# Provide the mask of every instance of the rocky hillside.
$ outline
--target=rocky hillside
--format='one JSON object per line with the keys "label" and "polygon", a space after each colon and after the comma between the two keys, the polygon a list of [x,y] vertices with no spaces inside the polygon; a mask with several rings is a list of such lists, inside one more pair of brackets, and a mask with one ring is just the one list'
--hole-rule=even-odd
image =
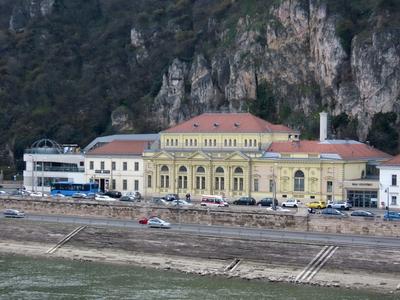
{"label": "rocky hillside", "polygon": [[45,137],[56,139],[59,143],[74,142],[83,145],[98,135],[120,132],[147,132],[160,130],[205,111],[250,111],[270,121],[288,124],[301,130],[305,139],[318,136],[318,112],[325,110],[331,114],[332,135],[339,138],[357,138],[390,153],[398,153],[400,80],[400,2],[396,0],[217,0],[18,0],[0,0],[0,145],[3,155],[1,164],[9,165],[21,157],[22,150],[38,138]]}

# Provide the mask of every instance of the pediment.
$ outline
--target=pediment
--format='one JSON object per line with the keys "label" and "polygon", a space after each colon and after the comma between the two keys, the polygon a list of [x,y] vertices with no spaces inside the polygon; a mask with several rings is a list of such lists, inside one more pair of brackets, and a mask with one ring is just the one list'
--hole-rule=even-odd
{"label": "pediment", "polygon": [[248,156],[243,153],[239,151],[235,151],[237,152],[234,152],[226,157],[225,160],[233,160],[237,161],[236,160],[248,161],[251,159]]}
{"label": "pediment", "polygon": [[174,155],[170,153],[163,151],[157,153],[151,158],[156,159],[174,159]]}
{"label": "pediment", "polygon": [[191,155],[187,158],[189,159],[194,160],[210,160],[211,158],[211,157],[202,151],[197,151],[195,152]]}

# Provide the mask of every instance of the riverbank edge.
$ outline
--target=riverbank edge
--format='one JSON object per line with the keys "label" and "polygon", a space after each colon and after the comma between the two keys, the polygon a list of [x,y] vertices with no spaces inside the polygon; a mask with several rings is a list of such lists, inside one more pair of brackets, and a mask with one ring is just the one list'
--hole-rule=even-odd
{"label": "riverbank edge", "polygon": [[296,276],[301,270],[288,266],[267,265],[256,261],[240,261],[233,270],[227,271],[227,267],[233,263],[231,261],[212,259],[196,258],[166,255],[158,255],[112,249],[93,249],[66,245],[50,255],[45,252],[55,245],[30,242],[19,242],[9,240],[0,242],[0,254],[9,255],[19,255],[29,257],[51,258],[89,262],[105,263],[119,265],[131,265],[137,267],[168,271],[172,271],[196,275],[213,277],[234,278],[245,280],[286,283],[290,284],[359,290],[363,290],[379,294],[400,296],[400,283],[397,284],[390,274],[351,273],[347,272],[320,271],[316,279],[309,283],[299,283],[294,281]]}

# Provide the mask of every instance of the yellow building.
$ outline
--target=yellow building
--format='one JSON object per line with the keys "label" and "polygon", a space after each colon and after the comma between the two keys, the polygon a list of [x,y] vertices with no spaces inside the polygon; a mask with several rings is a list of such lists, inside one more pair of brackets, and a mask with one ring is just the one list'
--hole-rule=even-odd
{"label": "yellow building", "polygon": [[274,184],[278,200],[295,197],[305,202],[315,199],[344,199],[347,195],[344,187],[346,182],[354,180],[364,180],[370,168],[371,162],[388,159],[388,155],[359,142],[331,140],[315,141],[299,141],[299,132],[282,125],[274,125],[248,113],[206,113],[191,119],[160,133],[159,148],[144,151],[145,192],[147,196],[164,195],[168,193],[176,193],[182,196],[189,192],[194,199],[204,194],[213,194],[224,195],[229,198],[237,198],[241,196],[252,196],[258,200],[264,197],[272,197]]}

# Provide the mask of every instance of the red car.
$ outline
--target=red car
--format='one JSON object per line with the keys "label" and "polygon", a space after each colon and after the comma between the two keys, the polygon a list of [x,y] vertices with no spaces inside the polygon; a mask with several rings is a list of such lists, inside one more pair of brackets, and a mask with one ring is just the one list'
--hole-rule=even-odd
{"label": "red car", "polygon": [[143,217],[139,219],[139,224],[146,225],[147,225],[149,219],[155,217],[159,217],[156,215],[152,215],[150,216],[147,218],[148,217]]}
{"label": "red car", "polygon": [[144,217],[143,217],[139,219],[139,224],[141,224],[146,225],[148,221],[148,218]]}

